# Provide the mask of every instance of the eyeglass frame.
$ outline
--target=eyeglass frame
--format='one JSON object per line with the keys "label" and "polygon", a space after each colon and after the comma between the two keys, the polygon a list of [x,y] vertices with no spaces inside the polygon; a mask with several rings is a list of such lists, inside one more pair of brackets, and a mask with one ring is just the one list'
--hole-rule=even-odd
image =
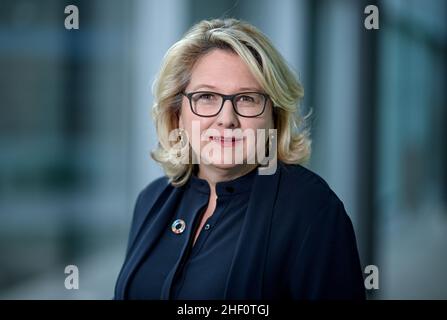
{"label": "eyeglass frame", "polygon": [[[266,108],[267,102],[270,98],[268,94],[260,92],[250,91],[246,92],[242,92],[231,95],[226,95],[219,93],[211,91],[197,91],[188,93],[184,92],[180,93],[184,96],[188,98],[191,110],[195,115],[208,118],[217,116],[222,110],[224,105],[227,100],[231,101],[233,109],[237,115],[246,118],[254,118],[259,116],[263,114]],[[221,96],[223,99],[221,106],[217,112],[212,115],[202,115],[195,112],[193,106],[192,100],[192,96],[198,93],[206,93],[215,94]],[[262,95],[265,98],[264,103],[262,110],[259,114],[252,116],[247,116],[243,115],[238,112],[234,101],[237,96],[245,94],[249,94],[254,93]]]}

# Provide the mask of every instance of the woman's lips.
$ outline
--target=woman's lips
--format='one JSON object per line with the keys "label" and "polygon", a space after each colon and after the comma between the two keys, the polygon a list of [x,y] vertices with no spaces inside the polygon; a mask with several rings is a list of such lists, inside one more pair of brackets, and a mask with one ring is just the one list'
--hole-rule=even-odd
{"label": "woman's lips", "polygon": [[244,139],[233,137],[229,137],[215,136],[211,136],[210,135],[209,140],[220,144],[220,145],[225,147],[228,146],[230,147],[236,145],[236,143],[237,143],[243,140]]}

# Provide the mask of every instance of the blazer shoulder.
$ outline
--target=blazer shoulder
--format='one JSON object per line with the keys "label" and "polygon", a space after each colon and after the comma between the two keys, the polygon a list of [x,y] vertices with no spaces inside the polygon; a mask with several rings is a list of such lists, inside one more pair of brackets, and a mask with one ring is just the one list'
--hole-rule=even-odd
{"label": "blazer shoulder", "polygon": [[[311,230],[317,234],[338,233],[346,233],[349,237],[353,232],[351,219],[346,211],[343,203],[322,177],[308,169],[300,165],[285,165],[282,167],[281,178],[282,182],[279,187],[279,191],[280,215],[281,219],[288,221],[294,226],[292,237],[300,243],[304,240],[305,235]],[[302,238],[296,235],[302,234]],[[318,241],[318,235],[315,239]]]}
{"label": "blazer shoulder", "polygon": [[164,197],[167,197],[174,187],[170,184],[169,180],[165,175],[154,180],[150,183],[140,192],[136,201],[134,213],[134,222],[138,222],[144,219],[144,216],[148,213],[150,208],[151,208],[156,204],[158,200]]}
{"label": "blazer shoulder", "polygon": [[313,220],[315,215],[317,212],[324,211],[332,207],[344,207],[343,203],[323,178],[314,172],[300,165],[296,165],[282,164],[281,181],[279,188],[279,196],[283,204],[286,203],[287,207],[294,208],[293,211],[298,210],[308,219]]}
{"label": "blazer shoulder", "polygon": [[168,190],[168,189],[173,188],[169,181],[167,177],[163,176],[156,179],[151,182],[145,187],[141,190],[139,194],[135,203],[130,232],[129,244],[131,244],[135,238],[137,233],[144,221],[145,221],[150,210],[156,203]]}
{"label": "blazer shoulder", "polygon": [[308,169],[301,165],[295,164],[282,164],[282,174],[281,179],[283,182],[292,192],[297,193],[304,194],[308,196],[312,194],[317,194],[320,198],[325,196],[327,197],[334,196],[335,194],[330,187],[326,181],[320,176],[316,173]]}
{"label": "blazer shoulder", "polygon": [[171,186],[167,177],[166,176],[162,176],[162,177],[157,178],[148,184],[147,186],[142,189],[137,199],[144,198],[147,200],[149,198],[157,198],[157,196],[161,194],[164,190],[170,186]]}

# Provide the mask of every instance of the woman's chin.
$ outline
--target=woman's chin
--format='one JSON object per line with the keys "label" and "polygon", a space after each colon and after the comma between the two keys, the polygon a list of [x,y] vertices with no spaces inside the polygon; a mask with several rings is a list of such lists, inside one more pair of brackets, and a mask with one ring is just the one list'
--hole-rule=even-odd
{"label": "woman's chin", "polygon": [[246,163],[245,160],[240,163],[239,162],[241,161],[235,162],[233,158],[233,161],[227,161],[212,159],[204,159],[202,163],[208,166],[212,166],[221,169],[230,169],[239,166],[243,165]]}

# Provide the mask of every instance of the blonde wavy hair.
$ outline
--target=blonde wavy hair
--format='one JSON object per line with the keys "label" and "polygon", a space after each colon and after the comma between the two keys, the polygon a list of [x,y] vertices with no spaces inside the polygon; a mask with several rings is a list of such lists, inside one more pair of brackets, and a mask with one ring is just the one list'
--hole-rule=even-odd
{"label": "blonde wavy hair", "polygon": [[[195,165],[191,161],[183,162],[172,151],[176,142],[171,139],[173,130],[178,129],[179,114],[182,102],[182,93],[188,85],[193,67],[196,62],[200,57],[214,49],[230,50],[240,56],[254,76],[273,102],[274,118],[274,125],[277,130],[277,159],[285,163],[296,164],[301,164],[307,161],[311,152],[311,142],[305,117],[300,114],[300,102],[304,95],[303,88],[281,55],[273,46],[269,39],[255,27],[245,22],[233,19],[204,20],[196,24],[177,42],[167,51],[160,70],[153,87],[154,102],[152,112],[159,141],[157,148],[150,153],[154,160],[161,164],[172,186],[180,186],[186,183],[192,174]],[[191,147],[186,157],[191,157]]]}

